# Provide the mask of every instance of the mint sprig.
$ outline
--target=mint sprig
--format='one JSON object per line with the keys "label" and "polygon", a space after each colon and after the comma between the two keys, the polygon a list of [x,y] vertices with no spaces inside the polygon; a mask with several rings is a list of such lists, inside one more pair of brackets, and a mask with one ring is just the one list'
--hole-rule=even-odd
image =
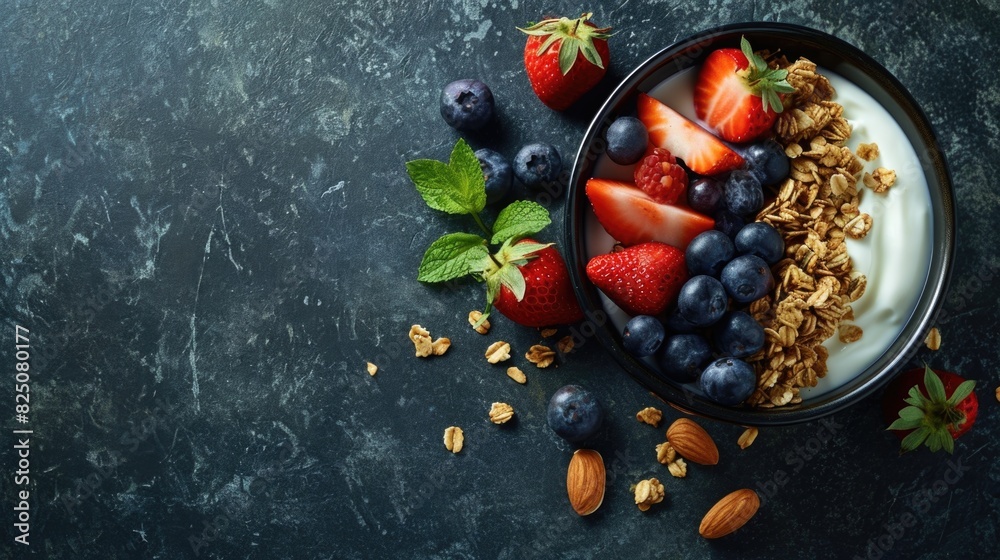
{"label": "mint sprig", "polygon": [[464,140],[459,140],[452,151],[449,163],[427,159],[414,160],[406,163],[408,173],[425,202],[433,209],[452,214],[477,214],[484,209],[486,201],[485,186],[485,179],[475,154]]}
{"label": "mint sprig", "polygon": [[462,277],[467,275],[474,270],[483,271],[483,261],[489,259],[489,255],[484,238],[478,235],[466,233],[451,233],[443,236],[432,243],[427,249],[419,266],[417,280],[425,282],[442,282]]}
{"label": "mint sprig", "polygon": [[[527,288],[519,268],[551,244],[531,243],[515,244],[522,239],[539,232],[551,223],[549,212],[539,204],[529,201],[515,201],[499,212],[492,229],[485,224],[480,215],[486,204],[485,178],[478,159],[470,146],[460,138],[452,150],[448,162],[426,159],[414,160],[406,163],[407,172],[418,192],[430,208],[451,214],[470,216],[485,236],[461,232],[446,234],[434,241],[426,250],[418,268],[417,280],[424,282],[435,283],[470,276],[479,281],[485,281],[487,288],[486,309],[480,322],[486,319],[503,285],[511,290],[519,302]],[[489,245],[500,246],[492,255]]]}

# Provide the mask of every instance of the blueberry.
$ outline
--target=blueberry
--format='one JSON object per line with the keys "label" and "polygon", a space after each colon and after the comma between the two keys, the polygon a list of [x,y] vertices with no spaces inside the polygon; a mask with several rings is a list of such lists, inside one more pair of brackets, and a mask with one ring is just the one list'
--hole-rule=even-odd
{"label": "blueberry", "polygon": [[756,376],[752,367],[742,360],[732,357],[726,357],[717,360],[708,365],[701,375],[700,384],[703,391],[709,399],[723,405],[732,406],[740,404],[752,394],[756,386]]}
{"label": "blueberry", "polygon": [[698,326],[693,324],[689,321],[681,316],[675,307],[666,317],[665,322],[665,326],[668,331],[672,333],[691,333],[697,330]]}
{"label": "blueberry", "polygon": [[559,177],[562,170],[562,163],[558,152],[553,145],[542,143],[534,143],[523,146],[514,158],[513,166],[515,176],[529,188],[539,188],[547,184],[555,182]]}
{"label": "blueberry", "polygon": [[731,173],[724,187],[726,204],[727,209],[736,215],[745,216],[755,213],[763,207],[763,191],[760,183],[755,176],[748,171],[742,170],[736,170]]}
{"label": "blueberry", "polygon": [[746,147],[741,154],[745,161],[747,170],[754,174],[762,185],[775,185],[788,177],[790,170],[790,162],[782,146],[772,138],[765,141],[752,144]]}
{"label": "blueberry", "polygon": [[711,348],[707,340],[699,334],[679,334],[668,337],[664,342],[657,356],[658,362],[664,374],[672,380],[682,383],[695,381],[707,362],[711,360],[712,354]]}
{"label": "blueberry", "polygon": [[726,292],[736,301],[743,304],[752,302],[762,297],[771,291],[774,286],[774,279],[770,268],[764,260],[757,256],[748,254],[737,257],[724,267],[720,278]]}
{"label": "blueberry", "polygon": [[713,337],[716,349],[721,355],[743,358],[753,355],[763,348],[765,340],[764,330],[760,323],[747,313],[742,311],[733,311],[726,314],[713,328]]}
{"label": "blueberry", "polygon": [[511,166],[501,154],[488,148],[482,148],[475,152],[485,177],[486,185],[487,204],[493,204],[503,199],[509,193],[513,179],[513,172]]}
{"label": "blueberry", "polygon": [[648,133],[646,127],[639,119],[632,117],[620,117],[611,124],[606,133],[607,149],[607,154],[611,160],[620,165],[629,165],[638,162],[646,152],[648,145]]}
{"label": "blueberry", "polygon": [[654,317],[647,315],[637,315],[628,321],[623,331],[623,346],[629,354],[637,358],[649,356],[655,353],[660,346],[665,336],[665,329],[662,323]]}
{"label": "blueberry", "polygon": [[678,295],[677,306],[679,314],[690,323],[701,327],[708,326],[718,321],[727,310],[728,302],[726,291],[720,281],[707,275],[698,275],[689,279],[682,287]]}
{"label": "blueberry", "polygon": [[715,223],[715,229],[722,232],[732,239],[733,239],[744,226],[745,222],[743,218],[724,208],[715,213],[714,217]]}
{"label": "blueberry", "polygon": [[685,252],[685,260],[689,273],[693,276],[702,274],[712,276],[717,278],[726,264],[735,256],[735,247],[733,241],[723,232],[716,230],[710,230],[701,233],[690,241]]}
{"label": "blueberry", "polygon": [[772,226],[764,222],[753,222],[743,227],[735,238],[735,249],[740,254],[753,254],[758,256],[771,266],[777,263],[784,256],[785,245],[781,234]]}
{"label": "blueberry", "polygon": [[559,436],[571,442],[577,442],[587,439],[596,433],[602,425],[604,413],[601,404],[591,392],[577,385],[567,385],[557,390],[550,399],[547,409],[547,422],[550,428]]}
{"label": "blueberry", "polygon": [[462,79],[450,83],[444,87],[440,100],[440,113],[448,125],[460,131],[474,131],[480,129],[492,119],[494,114],[494,98],[490,89],[483,83],[477,80],[467,79]]}
{"label": "blueberry", "polygon": [[723,184],[719,181],[710,177],[702,177],[692,181],[688,186],[687,195],[688,204],[694,210],[703,214],[712,215],[724,205],[724,191]]}

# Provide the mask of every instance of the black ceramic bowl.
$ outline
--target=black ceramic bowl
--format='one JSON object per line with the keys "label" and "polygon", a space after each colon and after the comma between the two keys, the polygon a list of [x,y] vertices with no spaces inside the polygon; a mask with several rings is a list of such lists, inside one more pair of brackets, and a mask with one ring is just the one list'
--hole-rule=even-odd
{"label": "black ceramic bowl", "polygon": [[[603,152],[603,133],[616,116],[633,112],[637,93],[647,92],[678,72],[699,65],[714,48],[738,46],[742,35],[757,49],[778,49],[791,60],[803,55],[861,88],[881,104],[910,140],[918,165],[928,184],[931,232],[913,232],[929,237],[929,263],[924,277],[913,277],[920,291],[914,308],[904,322],[901,331],[867,368],[840,386],[816,397],[805,397],[801,403],[770,409],[720,406],[683,387],[659,377],[647,363],[632,358],[622,349],[620,333],[611,321],[591,320],[596,336],[630,376],[653,393],[676,406],[707,417],[748,425],[782,425],[814,420],[847,407],[882,387],[920,346],[944,297],[952,266],[956,231],[953,188],[942,152],[927,119],[910,94],[887,70],[855,47],[831,35],[800,26],[772,23],[750,23],[730,25],[710,30],[675,43],[643,63],[626,78],[599,111],[585,135],[572,170],[565,228],[568,267],[579,301],[592,318],[604,316],[601,296],[584,274],[588,256],[587,227],[595,222],[584,188]],[[905,242],[906,234],[900,233],[900,243]]]}

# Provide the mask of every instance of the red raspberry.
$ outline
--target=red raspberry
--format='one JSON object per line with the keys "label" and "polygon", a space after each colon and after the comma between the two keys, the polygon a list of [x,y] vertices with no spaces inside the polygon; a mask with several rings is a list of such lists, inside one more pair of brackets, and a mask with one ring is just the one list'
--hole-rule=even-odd
{"label": "red raspberry", "polygon": [[659,203],[670,204],[676,203],[686,189],[688,182],[687,174],[681,166],[676,163],[676,159],[668,150],[661,148],[655,148],[652,153],[644,158],[635,169],[634,178],[636,185]]}

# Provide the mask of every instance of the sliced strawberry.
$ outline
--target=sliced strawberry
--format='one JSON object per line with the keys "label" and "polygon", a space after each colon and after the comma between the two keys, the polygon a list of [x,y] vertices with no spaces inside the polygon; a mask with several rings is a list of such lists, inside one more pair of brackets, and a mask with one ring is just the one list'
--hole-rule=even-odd
{"label": "sliced strawberry", "polygon": [[701,175],[714,175],[739,168],[743,163],[743,158],[712,134],[659,101],[645,94],[639,93],[637,101],[638,117],[647,127],[651,146],[665,148],[676,157],[681,159],[690,170]]}
{"label": "sliced strawberry", "polygon": [[695,88],[694,101],[697,116],[708,124],[724,139],[731,142],[748,142],[758,138],[769,132],[779,114],[783,109],[780,94],[795,91],[786,80],[787,70],[769,68],[765,60],[753,52],[745,38],[741,42],[741,49],[731,48],[718,49],[710,53],[700,69]]}
{"label": "sliced strawberry", "polygon": [[674,301],[688,277],[683,251],[670,245],[656,242],[647,242],[608,254],[597,255],[588,262],[586,272],[590,281],[629,315],[659,315]]}
{"label": "sliced strawberry", "polygon": [[683,250],[694,237],[703,232],[714,228],[714,220],[683,207],[657,203],[647,194],[630,183],[596,178],[587,181],[586,192],[599,222],[613,238],[625,245],[633,245],[649,241],[666,243]]}

